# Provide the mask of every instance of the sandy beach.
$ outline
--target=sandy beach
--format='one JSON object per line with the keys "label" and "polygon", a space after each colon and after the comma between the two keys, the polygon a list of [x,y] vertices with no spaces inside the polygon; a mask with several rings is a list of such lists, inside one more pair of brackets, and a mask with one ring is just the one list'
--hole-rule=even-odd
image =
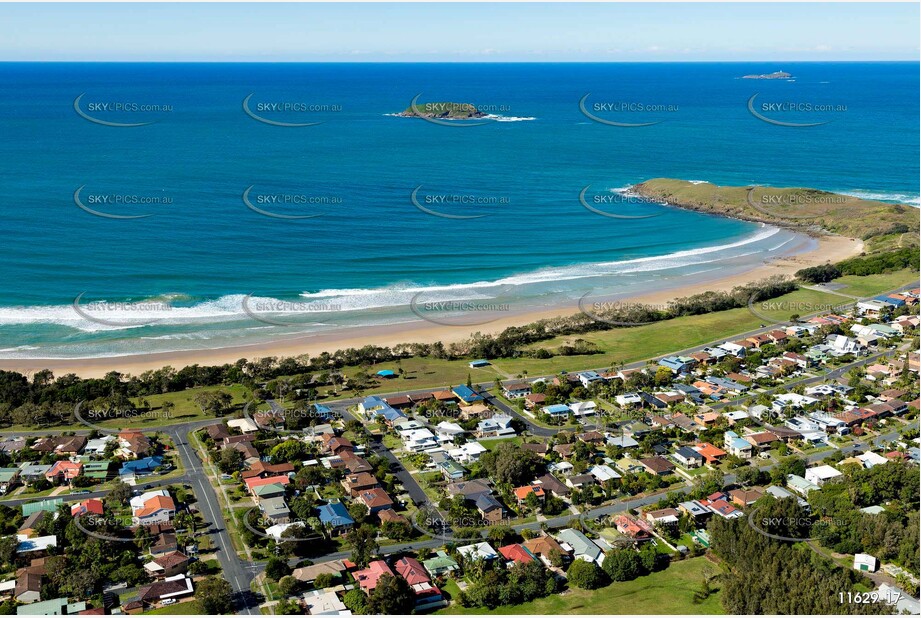
{"label": "sandy beach", "polygon": [[[28,375],[42,369],[50,369],[58,376],[71,373],[84,377],[101,377],[111,371],[137,375],[145,371],[171,366],[177,369],[190,364],[215,365],[234,362],[242,358],[252,359],[273,356],[317,355],[323,352],[368,345],[393,346],[400,343],[441,341],[449,343],[466,339],[472,332],[495,333],[511,326],[524,324],[541,319],[577,313],[580,309],[574,304],[570,307],[558,307],[541,311],[516,313],[479,326],[444,326],[422,321],[384,326],[343,329],[335,332],[292,338],[271,342],[209,350],[195,350],[85,359],[26,359],[0,360],[0,369],[17,371]],[[665,304],[674,299],[710,290],[714,291],[729,290],[736,286],[775,275],[791,276],[799,269],[829,262],[836,262],[860,253],[863,247],[862,241],[836,236],[823,236],[817,239],[818,247],[814,251],[774,259],[746,272],[709,281],[621,299],[639,303]]]}

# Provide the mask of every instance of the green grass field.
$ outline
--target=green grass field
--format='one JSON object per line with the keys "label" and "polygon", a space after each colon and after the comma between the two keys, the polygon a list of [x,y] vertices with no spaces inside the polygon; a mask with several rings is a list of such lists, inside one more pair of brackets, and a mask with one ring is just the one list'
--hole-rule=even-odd
{"label": "green grass field", "polygon": [[836,279],[833,283],[846,285],[846,287],[835,290],[842,293],[860,297],[871,296],[886,291],[894,289],[906,284],[913,282],[917,285],[919,280],[919,274],[908,269],[903,269],[891,273],[863,276],[849,275]]}
{"label": "green grass field", "polygon": [[[567,615],[572,614],[625,615],[630,614],[725,614],[720,603],[719,582],[711,582],[711,587],[717,591],[699,605],[693,602],[694,592],[699,589],[704,578],[718,574],[719,569],[703,557],[699,557],[673,563],[668,569],[628,582],[617,582],[598,590],[590,591],[575,589],[516,606],[501,606],[492,611],[487,608],[468,609],[455,604],[436,612],[440,614]],[[448,593],[457,589],[446,585]]]}

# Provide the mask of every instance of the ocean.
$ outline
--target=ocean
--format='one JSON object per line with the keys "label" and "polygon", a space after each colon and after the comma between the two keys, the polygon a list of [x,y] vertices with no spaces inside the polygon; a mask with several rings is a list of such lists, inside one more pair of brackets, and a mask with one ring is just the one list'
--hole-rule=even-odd
{"label": "ocean", "polygon": [[[232,64],[0,63],[0,215],[0,358],[76,358],[224,347],[357,326],[422,320],[468,327],[506,313],[566,305],[584,297],[629,295],[749,269],[765,259],[813,249],[814,240],[777,228],[690,212],[634,199],[626,187],[650,178],[669,177],[724,184],[810,187],[919,206],[918,63],[431,64]],[[486,117],[443,121],[396,116],[415,100],[420,109],[435,101],[473,104]],[[779,70],[792,74],[789,80],[740,79]]]}

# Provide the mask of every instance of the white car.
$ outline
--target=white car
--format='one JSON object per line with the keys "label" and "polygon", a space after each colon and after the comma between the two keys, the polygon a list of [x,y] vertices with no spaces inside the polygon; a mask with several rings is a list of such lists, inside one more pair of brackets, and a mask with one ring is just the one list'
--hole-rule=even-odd
{"label": "white car", "polygon": [[164,606],[175,604],[178,601],[175,599],[167,599],[162,601],[161,605]]}

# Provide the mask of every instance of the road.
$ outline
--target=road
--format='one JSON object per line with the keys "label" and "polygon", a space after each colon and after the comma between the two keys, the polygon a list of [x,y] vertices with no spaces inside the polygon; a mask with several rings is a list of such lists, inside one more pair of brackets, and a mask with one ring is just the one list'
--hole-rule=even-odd
{"label": "road", "polygon": [[250,614],[259,614],[259,601],[252,592],[250,586],[259,567],[240,559],[233,547],[217,494],[205,474],[202,462],[193,448],[188,445],[187,438],[188,431],[185,426],[165,428],[165,432],[170,436],[190,477],[189,483],[196,497],[199,511],[210,524],[208,532],[216,549],[216,555],[223,572],[222,577],[230,583],[233,590],[237,613]]}

